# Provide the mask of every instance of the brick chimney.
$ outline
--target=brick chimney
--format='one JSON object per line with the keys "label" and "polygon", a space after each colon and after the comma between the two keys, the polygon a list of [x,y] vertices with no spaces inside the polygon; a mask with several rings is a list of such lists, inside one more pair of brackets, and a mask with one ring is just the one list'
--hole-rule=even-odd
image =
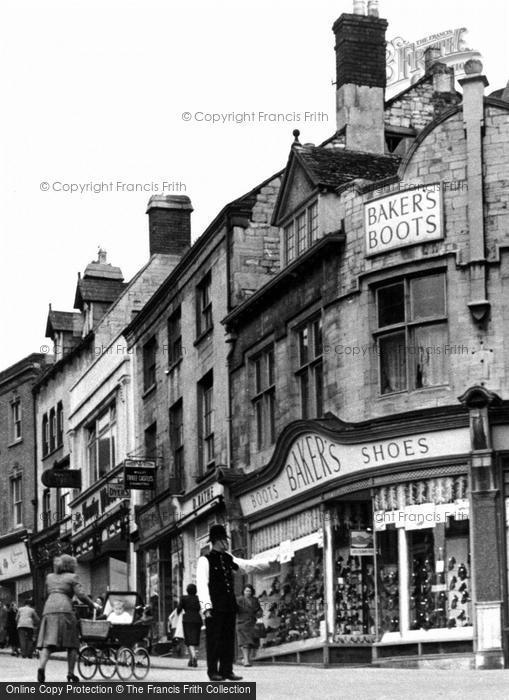
{"label": "brick chimney", "polygon": [[386,83],[386,47],[385,34],[388,24],[386,20],[378,17],[378,3],[374,0],[368,1],[368,15],[364,14],[365,4],[362,0],[354,0],[354,14],[342,14],[333,26],[336,42],[336,83],[337,129],[341,130],[346,127],[346,147],[350,149],[383,154],[385,150],[384,123],[384,98]]}
{"label": "brick chimney", "polygon": [[172,254],[181,256],[187,251],[191,244],[191,225],[190,220],[193,209],[190,198],[184,195],[153,195],[149,201],[147,211],[149,219],[149,233],[150,255],[158,254]]}

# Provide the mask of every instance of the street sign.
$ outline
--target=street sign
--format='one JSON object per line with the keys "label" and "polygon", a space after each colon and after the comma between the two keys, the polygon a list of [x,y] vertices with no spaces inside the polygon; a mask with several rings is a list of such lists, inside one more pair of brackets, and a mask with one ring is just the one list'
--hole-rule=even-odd
{"label": "street sign", "polygon": [[153,489],[155,485],[155,462],[147,460],[133,460],[129,459],[124,461],[124,485],[125,489],[147,490]]}
{"label": "street sign", "polygon": [[41,481],[43,485],[49,488],[70,488],[81,489],[81,470],[75,469],[59,468],[52,468],[44,471],[41,476]]}

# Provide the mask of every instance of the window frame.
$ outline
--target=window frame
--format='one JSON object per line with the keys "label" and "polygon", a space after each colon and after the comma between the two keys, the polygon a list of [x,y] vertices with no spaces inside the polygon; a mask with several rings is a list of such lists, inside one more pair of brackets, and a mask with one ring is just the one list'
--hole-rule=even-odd
{"label": "window frame", "polygon": [[[169,407],[169,426],[170,450],[172,461],[172,469],[174,477],[183,485],[184,481],[185,456],[184,447],[184,425],[183,402],[182,396]],[[175,420],[175,415],[180,419],[177,423]]]}
{"label": "window frame", "polygon": [[22,413],[21,400],[18,396],[11,401],[11,409],[10,413],[11,423],[11,427],[10,431],[11,435],[11,442],[14,443],[20,442],[23,438],[22,423]]}
{"label": "window frame", "polygon": [[174,365],[181,360],[183,356],[182,339],[182,323],[181,325],[182,316],[181,305],[179,305],[169,317],[167,323],[168,356],[168,366]]}
{"label": "window frame", "polygon": [[56,443],[57,447],[63,446],[63,405],[62,401],[57,402],[56,417]]}
{"label": "window frame", "polygon": [[157,337],[155,333],[143,344],[143,385],[145,393],[149,391],[156,386],[157,342]]}
{"label": "window frame", "polygon": [[[381,282],[374,288],[375,302],[375,329],[372,335],[377,348],[378,364],[378,392],[380,397],[391,396],[402,393],[425,390],[448,385],[447,375],[439,384],[423,386],[414,386],[415,380],[415,365],[417,353],[409,351],[416,343],[412,343],[415,330],[426,327],[444,325],[447,343],[449,324],[449,315],[447,293],[447,277],[446,270],[442,269],[435,270],[431,269],[419,274],[407,275]],[[395,335],[404,335],[405,363],[404,379],[405,383],[404,388],[384,392],[382,385],[382,353],[380,341]],[[417,319],[413,317],[414,307],[414,298],[412,292],[412,284],[415,280],[441,276],[443,287],[443,305],[444,313],[422,317]],[[403,305],[404,319],[400,321],[380,326],[380,308],[379,295],[382,290],[399,285],[403,285]],[[445,369],[444,375],[448,374]]]}
{"label": "window frame", "polygon": [[197,340],[209,332],[213,327],[212,302],[212,273],[210,269],[202,278],[196,287],[196,336]]}
{"label": "window frame", "polygon": [[[323,397],[324,393],[323,378],[323,320],[321,314],[315,314],[294,328],[297,350],[297,368],[295,376],[299,386],[300,414],[302,419],[319,418],[323,416]],[[307,356],[304,360],[301,353],[302,348],[301,337],[305,330],[307,334]],[[307,387],[306,403],[303,398],[303,387]],[[317,326],[319,332],[318,337],[320,342],[317,342]],[[319,374],[319,382],[316,375]]]}
{"label": "window frame", "polygon": [[275,348],[272,342],[250,358],[252,381],[251,401],[253,408],[256,445],[258,450],[266,449],[275,443],[276,429],[276,381]]}
{"label": "window frame", "polygon": [[43,458],[47,456],[50,452],[49,447],[49,421],[48,412],[44,412],[42,419],[42,424],[41,428],[42,430],[42,454]]}
{"label": "window frame", "polygon": [[[106,407],[88,424],[86,428],[88,433],[86,444],[86,453],[87,457],[86,462],[88,475],[90,479],[90,485],[94,484],[115,468],[117,455],[117,434],[116,405],[114,401]],[[109,433],[109,468],[101,474],[100,462],[101,458],[100,451],[100,443],[101,439],[105,439],[106,433]],[[99,429],[100,422],[108,413],[108,423]],[[92,468],[91,459],[92,449],[94,456],[94,464]]]}
{"label": "window frame", "polygon": [[18,527],[23,525],[23,492],[22,475],[18,474],[11,478],[11,514],[13,527]]}
{"label": "window frame", "polygon": [[312,246],[320,237],[318,198],[314,197],[311,201],[294,212],[291,219],[286,222],[283,226],[283,254],[284,264],[287,265],[296,259]]}
{"label": "window frame", "polygon": [[199,460],[200,474],[206,473],[214,467],[216,458],[215,447],[214,415],[215,411],[214,402],[214,379],[213,370],[209,370],[198,383],[198,397],[199,419],[198,425],[199,431]]}

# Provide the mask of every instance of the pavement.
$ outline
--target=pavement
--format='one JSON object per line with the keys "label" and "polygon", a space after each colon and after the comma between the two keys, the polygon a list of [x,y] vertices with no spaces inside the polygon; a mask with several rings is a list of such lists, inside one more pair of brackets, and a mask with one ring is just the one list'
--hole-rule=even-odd
{"label": "pavement", "polygon": [[[437,698],[451,700],[509,700],[509,671],[502,670],[486,671],[448,670],[411,670],[364,667],[340,668],[323,668],[301,665],[255,665],[249,668],[235,666],[235,672],[243,677],[244,681],[256,681],[257,700],[296,700],[301,697],[322,700],[431,700]],[[200,658],[198,668],[187,668],[187,659],[152,657],[152,667],[145,681],[166,683],[179,682],[195,683],[208,681],[203,661]],[[33,682],[36,678],[38,663],[36,659],[23,659],[11,656],[9,651],[0,650],[0,682]],[[55,654],[50,658],[45,676],[48,682],[65,681],[67,670],[64,654]],[[119,682],[116,676],[109,682]]]}

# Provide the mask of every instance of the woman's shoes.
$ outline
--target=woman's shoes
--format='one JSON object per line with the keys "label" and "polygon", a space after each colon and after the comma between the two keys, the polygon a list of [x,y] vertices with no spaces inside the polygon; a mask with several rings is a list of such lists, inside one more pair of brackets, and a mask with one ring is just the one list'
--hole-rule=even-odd
{"label": "woman's shoes", "polygon": [[68,682],[80,682],[80,678],[77,676],[73,674],[68,674],[67,677]]}
{"label": "woman's shoes", "polygon": [[197,659],[195,658],[191,660],[191,666],[193,667],[197,667]]}
{"label": "woman's shoes", "polygon": [[244,662],[241,664],[245,667],[251,667],[252,665],[252,664],[248,662]]}
{"label": "woman's shoes", "polygon": [[40,668],[39,668],[37,672],[37,681],[41,683],[45,682],[45,670]]}
{"label": "woman's shoes", "polygon": [[188,661],[188,662],[187,666],[189,667],[193,667],[194,663],[193,665],[193,660],[191,657]]}

